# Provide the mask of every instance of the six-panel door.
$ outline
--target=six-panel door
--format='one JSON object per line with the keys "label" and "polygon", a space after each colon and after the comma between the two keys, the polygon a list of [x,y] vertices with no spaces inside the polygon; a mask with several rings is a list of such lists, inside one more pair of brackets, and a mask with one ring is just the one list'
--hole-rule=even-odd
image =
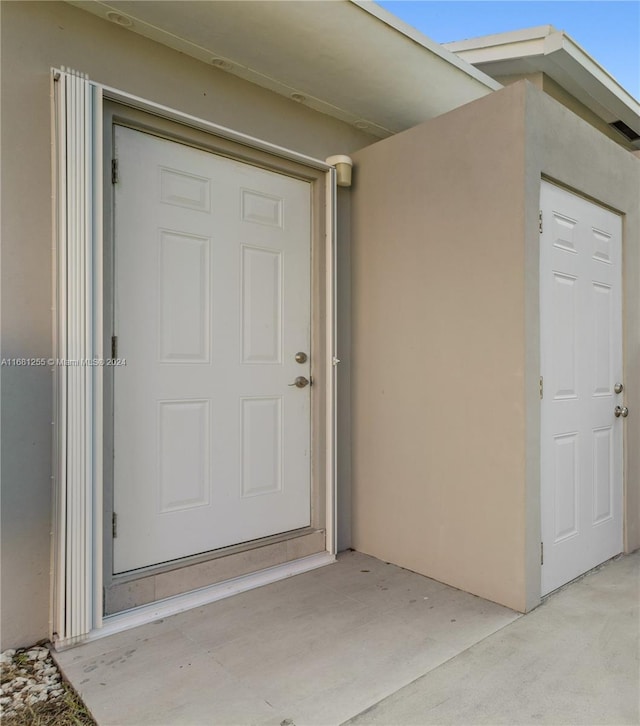
{"label": "six-panel door", "polygon": [[541,204],[543,229],[540,238],[541,369],[544,391],[541,406],[541,516],[544,562],[542,569],[542,594],[546,594],[622,551],[622,460],[623,420],[615,416],[615,406],[622,405],[624,396],[615,392],[615,383],[622,383],[621,266],[621,217],[551,183],[541,182]]}
{"label": "six-panel door", "polygon": [[310,353],[310,183],[117,125],[114,140],[120,175],[115,188],[114,330],[118,338],[118,354],[127,364],[114,370],[114,510],[117,515],[117,535],[114,539],[114,572],[119,573],[310,525],[310,392],[290,385],[299,375],[310,376],[309,362],[297,363],[296,352]]}

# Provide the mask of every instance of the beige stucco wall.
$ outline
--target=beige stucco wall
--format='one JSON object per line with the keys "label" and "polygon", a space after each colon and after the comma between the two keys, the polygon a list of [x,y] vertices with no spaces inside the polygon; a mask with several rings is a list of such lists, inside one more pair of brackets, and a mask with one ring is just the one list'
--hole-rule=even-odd
{"label": "beige stucco wall", "polygon": [[[51,353],[52,268],[51,257],[50,67],[66,66],[82,70],[94,80],[318,158],[359,149],[372,141],[368,134],[155,43],[64,3],[3,2],[0,7],[2,48],[2,357],[49,357]],[[52,400],[51,373],[47,368],[2,368],[2,595],[1,648],[29,644],[48,635],[51,480],[51,434]],[[339,255],[348,255],[348,224],[339,230],[343,244]],[[341,469],[341,492],[346,506],[349,502],[348,481]],[[348,527],[341,528],[342,546],[348,546]],[[343,411],[341,420],[348,420],[348,412]]]}
{"label": "beige stucco wall", "polygon": [[516,609],[524,609],[525,510],[524,305],[524,93],[521,86],[512,86],[354,154],[356,173],[352,199],[352,263],[353,333],[352,395],[353,437],[353,547]]}
{"label": "beige stucco wall", "polygon": [[495,79],[505,86],[514,84],[522,80],[527,80],[539,89],[543,90],[544,74],[541,72],[535,72],[533,73],[495,76]]}
{"label": "beige stucco wall", "polygon": [[495,79],[504,85],[510,85],[526,79],[540,89],[544,90],[547,94],[572,111],[625,149],[630,150],[634,149],[633,145],[621,134],[613,128],[595,113],[546,74],[537,71],[537,73],[501,76],[495,76]]}
{"label": "beige stucco wall", "polygon": [[603,133],[606,136],[627,150],[633,150],[635,147],[621,134],[581,102],[568,92],[554,80],[545,74],[543,74],[543,89],[546,93]]}
{"label": "beige stucco wall", "polygon": [[352,204],[353,365],[352,369],[353,467],[353,547],[524,612],[540,601],[539,278],[538,220],[540,180],[543,175],[624,213],[624,274],[626,402],[632,413],[626,421],[625,478],[625,548],[629,551],[640,547],[640,420],[632,412],[640,409],[640,164],[637,159],[530,83],[523,81],[355,154],[356,168]]}

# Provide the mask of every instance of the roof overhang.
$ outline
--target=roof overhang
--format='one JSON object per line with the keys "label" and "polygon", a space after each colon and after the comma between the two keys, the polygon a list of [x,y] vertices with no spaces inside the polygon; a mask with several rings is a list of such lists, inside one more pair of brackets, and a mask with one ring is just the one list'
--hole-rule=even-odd
{"label": "roof overhang", "polygon": [[[549,25],[444,44],[446,48],[494,78],[543,72],[607,123],[620,121],[640,135],[640,103],[582,48],[571,37]],[[640,139],[632,143],[636,148],[640,148]]]}
{"label": "roof overhang", "polygon": [[406,129],[472,101],[502,87],[499,83],[372,2],[357,0],[296,0],[288,2],[268,0],[203,1],[70,0],[71,4],[214,66],[329,115],[347,122],[381,138]]}

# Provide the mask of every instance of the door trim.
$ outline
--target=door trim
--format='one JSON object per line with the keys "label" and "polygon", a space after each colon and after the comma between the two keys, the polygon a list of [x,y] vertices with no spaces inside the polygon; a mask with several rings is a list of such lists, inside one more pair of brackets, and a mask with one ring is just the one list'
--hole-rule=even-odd
{"label": "door trim", "polygon": [[278,159],[293,161],[311,169],[316,169],[331,174],[335,174],[335,169],[324,161],[234,130],[209,121],[108,86],[92,83],[96,87],[100,89],[104,101],[112,101],[133,109],[144,111],[157,117],[176,122],[186,127],[204,131],[219,139],[227,140],[248,148],[265,152]]}
{"label": "door trim", "polygon": [[[92,259],[93,275],[100,275],[100,285],[74,287],[80,271],[71,268],[64,252],[70,240],[66,224],[64,203],[70,190],[75,193],[74,181],[62,173],[68,142],[76,131],[56,128],[53,180],[57,222],[53,233],[56,276],[54,288],[54,348],[57,354],[66,350],[66,294],[73,289],[79,308],[100,311],[105,301],[101,275],[103,220],[105,235],[112,233],[112,221],[105,212],[104,195],[111,192],[110,168],[98,172],[106,147],[110,147],[110,126],[103,125],[102,105],[104,100],[126,104],[131,113],[140,113],[207,138],[204,148],[246,162],[315,182],[312,209],[316,248],[320,263],[312,274],[312,305],[317,304],[312,316],[312,335],[320,335],[314,393],[323,412],[321,426],[315,425],[321,440],[311,471],[324,485],[323,495],[315,504],[315,512],[325,520],[327,556],[331,559],[335,556],[335,472],[336,388],[335,311],[335,230],[335,169],[323,161],[232,130],[176,110],[89,80],[86,76],[52,68],[52,86],[88,89],[95,100],[82,111],[85,143],[77,145],[80,162],[95,168],[94,192],[81,198],[82,212],[92,231],[83,241]],[[67,454],[64,433],[67,400],[73,393],[63,376],[54,376],[54,451],[57,472],[54,477],[53,568],[51,638],[59,648],[82,642],[111,620],[102,616],[104,542],[101,529],[107,523],[102,490],[102,467],[95,464],[105,459],[102,431],[106,407],[100,395],[80,399],[87,432],[79,446],[83,460],[94,463],[92,471],[82,480],[82,493],[91,503],[93,509],[80,509],[67,516],[65,504]],[[92,356],[101,357],[106,332],[101,317],[93,328]],[[102,391],[102,367],[94,366],[86,377],[92,390]],[[72,575],[79,582],[70,590],[70,568],[64,566],[77,555],[88,565]],[[56,91],[52,110],[55,124],[62,117],[56,104],[61,96]],[[77,528],[82,530],[84,537],[71,536]],[[82,390],[88,385],[83,377]]]}
{"label": "door trim", "polygon": [[[311,338],[313,386],[311,390],[311,527],[317,530],[326,530],[327,549],[335,555],[335,526],[331,520],[335,516],[334,429],[335,407],[334,368],[334,349],[335,312],[332,302],[335,296],[334,275],[334,230],[328,227],[335,218],[334,207],[325,196],[331,192],[334,183],[333,176],[289,159],[276,158],[270,153],[247,147],[227,138],[221,139],[207,131],[188,127],[181,123],[121,104],[104,101],[104,167],[110,175],[110,160],[113,156],[113,131],[116,126],[129,128],[309,182],[312,190],[311,219]],[[103,587],[108,588],[122,581],[122,575],[113,575],[112,549],[110,545],[113,496],[113,369],[105,369],[105,402],[103,427],[105,436]],[[105,294],[104,349],[109,350],[113,315],[113,204],[114,188],[110,178],[105,179],[104,191],[105,221]],[[187,556],[172,563],[163,562],[140,571],[140,577],[148,576],[150,572],[182,568],[194,559]],[[208,553],[213,560],[217,557],[217,550]],[[327,209],[326,217],[319,212],[323,207]],[[322,325],[323,318],[327,321],[326,330]],[[193,556],[206,559],[207,554]],[[134,573],[126,573],[130,579]]]}

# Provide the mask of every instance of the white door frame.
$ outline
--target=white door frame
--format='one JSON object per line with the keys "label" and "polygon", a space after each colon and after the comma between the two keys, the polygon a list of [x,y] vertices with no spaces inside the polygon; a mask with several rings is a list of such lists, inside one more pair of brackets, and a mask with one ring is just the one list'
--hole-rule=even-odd
{"label": "white door frame", "polygon": [[[103,636],[170,614],[326,564],[335,558],[336,550],[336,274],[336,170],[327,163],[87,79],[84,75],[62,69],[52,69],[52,106],[54,146],[54,293],[54,356],[61,358],[104,360],[102,256],[103,171],[101,165],[103,140],[102,103],[105,98],[278,158],[298,163],[325,174],[324,280],[323,287],[325,319],[324,340],[325,468],[326,552],[217,585],[104,619],[102,615],[103,507],[103,486],[102,473],[104,407],[102,397],[103,375],[100,365],[81,367],[56,366],[54,380],[54,481],[51,638],[58,649]],[[81,344],[73,346],[73,327],[85,331]],[[72,443],[75,447],[71,457],[66,444]]]}

